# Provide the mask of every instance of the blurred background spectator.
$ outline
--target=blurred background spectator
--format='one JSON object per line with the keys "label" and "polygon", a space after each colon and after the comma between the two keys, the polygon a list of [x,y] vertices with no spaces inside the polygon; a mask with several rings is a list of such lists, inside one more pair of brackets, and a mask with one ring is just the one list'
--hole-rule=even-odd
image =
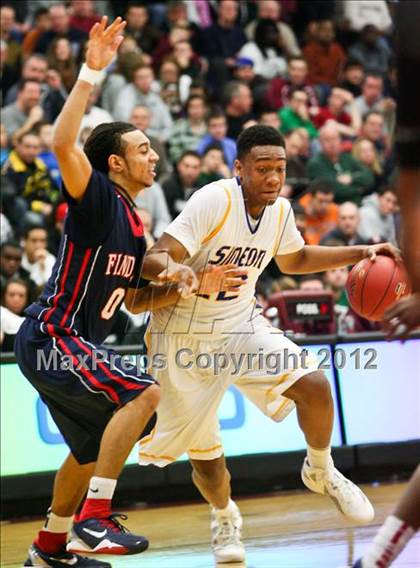
{"label": "blurred background spectator", "polygon": [[[181,211],[192,194],[203,185],[235,175],[236,140],[241,131],[256,122],[271,126],[285,134],[287,160],[286,181],[281,194],[291,201],[297,224],[307,244],[347,245],[386,240],[399,244],[397,197],[392,189],[396,173],[394,146],[396,75],[392,26],[387,2],[381,0],[333,1],[222,0],[162,2],[71,0],[65,2],[40,0],[32,2],[5,2],[0,10],[1,128],[1,283],[3,291],[11,279],[27,281],[32,297],[49,276],[68,208],[59,195],[60,176],[51,143],[55,121],[78,75],[90,27],[106,13],[109,17],[124,16],[128,22],[118,54],[107,70],[103,84],[91,94],[79,135],[81,146],[95,125],[115,120],[128,121],[146,133],[160,158],[155,185],[140,194],[138,201],[149,247]],[[343,291],[348,269],[307,277],[285,277],[271,262],[258,284],[258,299],[265,304],[269,293],[285,289],[330,290],[334,294],[339,331],[352,332],[373,328],[349,309]],[[120,321],[109,340],[117,343],[140,337],[145,323],[121,311]],[[13,330],[20,321],[8,294],[8,307],[2,305],[2,318]],[[27,301],[22,285],[15,284],[16,298]]]}

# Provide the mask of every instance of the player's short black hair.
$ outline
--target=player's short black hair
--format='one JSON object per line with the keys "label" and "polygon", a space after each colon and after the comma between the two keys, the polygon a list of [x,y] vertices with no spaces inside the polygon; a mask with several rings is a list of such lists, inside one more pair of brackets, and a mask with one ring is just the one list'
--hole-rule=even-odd
{"label": "player's short black hair", "polygon": [[262,125],[257,124],[246,129],[239,135],[237,142],[237,157],[240,161],[247,155],[254,146],[265,146],[270,145],[279,146],[285,149],[285,142],[283,137],[277,130],[270,126]]}
{"label": "player's short black hair", "polygon": [[123,122],[113,122],[111,123],[104,123],[94,128],[84,145],[84,150],[93,168],[107,174],[109,170],[108,161],[109,156],[113,154],[123,156],[124,145],[122,139],[122,135],[128,132],[137,130],[137,128],[131,124]]}

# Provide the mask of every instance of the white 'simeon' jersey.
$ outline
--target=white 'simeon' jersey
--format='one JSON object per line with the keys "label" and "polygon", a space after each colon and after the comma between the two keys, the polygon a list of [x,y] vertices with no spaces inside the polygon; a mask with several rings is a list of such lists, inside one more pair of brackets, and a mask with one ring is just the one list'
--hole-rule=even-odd
{"label": "white 'simeon' jersey", "polygon": [[203,268],[209,263],[218,265],[227,264],[235,264],[248,269],[248,279],[238,292],[216,293],[207,298],[195,296],[187,299],[180,299],[176,306],[169,306],[152,313],[152,329],[168,332],[185,333],[204,340],[219,339],[221,335],[233,332],[236,327],[240,325],[243,332],[245,322],[250,321],[255,313],[255,286],[258,278],[274,255],[289,254],[300,250],[304,245],[303,239],[296,227],[293,212],[287,199],[279,197],[272,206],[267,206],[255,226],[249,222],[241,187],[236,178],[217,181],[207,185],[193,194],[184,210],[164,231],[184,245],[191,257],[185,262],[197,271]]}

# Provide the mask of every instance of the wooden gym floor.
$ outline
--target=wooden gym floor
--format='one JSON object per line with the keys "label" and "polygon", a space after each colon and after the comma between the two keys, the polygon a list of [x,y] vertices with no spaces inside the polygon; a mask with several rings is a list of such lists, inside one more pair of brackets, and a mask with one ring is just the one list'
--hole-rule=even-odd
{"label": "wooden gym floor", "polygon": [[[246,564],[220,564],[220,568],[346,568],[358,558],[376,533],[377,528],[391,511],[405,487],[405,483],[376,486],[365,486],[364,489],[376,508],[376,517],[373,524],[365,527],[355,527],[341,516],[327,498],[304,491],[273,494],[237,500],[244,518],[244,538],[247,550]],[[138,507],[130,511],[127,526],[134,532],[146,535],[152,543],[150,549],[141,555],[121,557],[98,557],[111,561],[114,568],[212,568],[214,564],[209,545],[209,517],[207,504],[193,504],[165,506],[142,509]],[[1,526],[1,566],[7,568],[21,567],[26,556],[26,549],[42,523],[41,519],[24,522],[3,522]],[[394,568],[420,568],[420,534],[418,533],[394,564]]]}

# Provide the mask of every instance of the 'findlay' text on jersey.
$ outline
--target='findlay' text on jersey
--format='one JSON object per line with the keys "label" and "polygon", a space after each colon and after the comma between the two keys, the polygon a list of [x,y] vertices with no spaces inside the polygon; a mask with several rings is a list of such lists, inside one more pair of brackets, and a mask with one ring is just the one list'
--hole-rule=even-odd
{"label": "'findlay' text on jersey", "polygon": [[105,175],[93,169],[85,194],[79,203],[73,200],[64,189],[64,196],[69,206],[57,260],[50,277],[40,298],[25,311],[26,315],[38,319],[41,323],[41,328],[45,333],[62,335],[74,334],[81,335],[93,342],[102,342],[110,332],[119,308],[124,299],[128,287],[137,287],[146,246],[142,222],[127,198],[119,191]]}

